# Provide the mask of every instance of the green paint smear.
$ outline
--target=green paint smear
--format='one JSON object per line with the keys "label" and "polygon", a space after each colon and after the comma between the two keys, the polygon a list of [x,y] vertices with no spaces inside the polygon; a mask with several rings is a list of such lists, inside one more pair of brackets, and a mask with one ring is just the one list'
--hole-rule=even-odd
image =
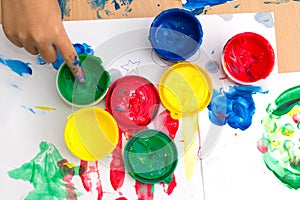
{"label": "green paint smear", "polygon": [[39,199],[48,200],[69,198],[66,191],[66,184],[63,180],[63,177],[66,173],[66,171],[62,171],[57,164],[59,162],[65,160],[60,154],[53,144],[50,144],[45,142],[41,142],[39,146],[40,152],[29,162],[24,164],[20,167],[15,169],[8,172],[8,175],[12,178],[18,180],[29,181],[33,186],[35,188],[26,195],[25,200]]}
{"label": "green paint smear", "polygon": [[58,87],[62,95],[68,102],[79,105],[87,105],[92,103],[96,101],[103,96],[106,92],[110,84],[110,76],[108,72],[103,68],[101,59],[97,57],[90,55],[80,54],[79,58],[86,75],[86,79],[83,84],[76,81],[69,68],[66,64],[63,65],[58,73]]}

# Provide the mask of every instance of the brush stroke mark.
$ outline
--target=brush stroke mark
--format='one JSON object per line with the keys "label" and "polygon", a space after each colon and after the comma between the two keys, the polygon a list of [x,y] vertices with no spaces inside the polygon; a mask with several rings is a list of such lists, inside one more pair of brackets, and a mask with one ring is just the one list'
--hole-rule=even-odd
{"label": "brush stroke mark", "polygon": [[136,181],[135,185],[135,189],[138,199],[139,200],[153,200],[154,194],[154,185],[152,184],[147,184],[141,183],[137,181]]}
{"label": "brush stroke mark", "polygon": [[222,89],[218,90],[214,89],[213,94],[212,100],[208,106],[209,113],[209,117],[210,121],[216,125],[221,126],[227,124],[231,127],[235,129],[239,129],[244,130],[248,129],[252,123],[252,118],[255,112],[255,103],[253,99],[252,94],[258,93],[264,93],[261,87],[257,86],[230,86],[228,93]]}
{"label": "brush stroke mark", "polygon": [[233,0],[208,0],[204,1],[194,0],[185,0],[187,1],[183,2],[183,8],[187,9],[191,11],[196,15],[198,15],[202,13],[205,7],[206,8],[212,6],[213,6],[226,3],[231,1]]}
{"label": "brush stroke mark", "polygon": [[260,13],[256,13],[254,17],[257,22],[262,24],[266,27],[268,28],[272,28],[274,27],[274,23],[273,18],[271,13],[267,12],[258,12]]}
{"label": "brush stroke mark", "polygon": [[9,177],[17,180],[21,180],[29,182],[33,185],[33,190],[26,195],[25,199],[51,199],[55,198],[60,199],[76,199],[76,190],[73,185],[71,181],[74,174],[73,166],[64,159],[54,145],[46,142],[41,142],[39,146],[40,152],[30,161],[24,164],[20,167],[12,170],[8,172]]}
{"label": "brush stroke mark", "polygon": [[[92,47],[89,45],[85,43],[79,44],[81,43],[75,43],[73,45],[78,55],[79,54],[85,54],[94,55],[94,51]],[[56,61],[52,63],[53,68],[57,70],[58,70],[60,66],[61,66],[64,61],[64,60],[59,52],[57,52],[57,59]],[[40,65],[44,65],[47,64],[41,57],[39,54],[36,59],[38,64]]]}
{"label": "brush stroke mark", "polygon": [[22,61],[18,60],[8,59],[6,59],[2,57],[0,57],[0,65],[1,63],[9,68],[14,72],[18,74],[20,76],[28,75],[32,75],[32,69],[30,67],[30,63],[26,63]]}
{"label": "brush stroke mark", "polygon": [[37,113],[34,109],[30,107],[25,107],[27,106],[23,105],[21,107],[29,111],[33,114],[37,114]]}
{"label": "brush stroke mark", "polygon": [[289,89],[279,95],[275,102],[285,105],[288,102],[297,102],[292,104],[292,107],[282,112],[274,112],[273,104],[269,104],[266,110],[266,114],[261,121],[264,131],[261,139],[257,143],[257,148],[263,155],[263,159],[268,169],[272,171],[277,178],[287,187],[296,190],[300,188],[300,136],[300,104],[299,93],[296,91],[299,86]]}
{"label": "brush stroke mark", "polygon": [[38,109],[46,111],[52,111],[56,110],[56,108],[44,106],[35,106],[36,109]]}
{"label": "brush stroke mark", "polygon": [[70,10],[72,10],[68,8],[67,5],[69,1],[70,0],[58,0],[58,3],[60,7],[61,11],[61,16],[63,20],[64,16],[70,16]]}
{"label": "brush stroke mark", "polygon": [[[111,11],[106,10],[105,7],[106,4],[110,2],[107,0],[88,0],[87,2],[89,5],[91,9],[96,10],[96,15],[98,19],[100,19],[102,18],[101,15],[102,12],[107,15],[110,14]],[[124,10],[124,13],[122,13],[123,16],[127,16],[130,11],[131,13],[132,9],[130,6],[133,0],[118,0],[120,1],[115,0],[111,0],[111,2],[110,3],[114,5],[114,10],[116,10],[116,11],[121,9]]]}

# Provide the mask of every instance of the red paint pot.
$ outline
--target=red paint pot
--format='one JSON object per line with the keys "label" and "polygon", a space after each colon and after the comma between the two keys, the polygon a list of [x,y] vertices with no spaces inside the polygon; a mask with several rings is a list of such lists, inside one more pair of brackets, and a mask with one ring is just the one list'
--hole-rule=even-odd
{"label": "red paint pot", "polygon": [[143,77],[134,75],[130,75],[118,79],[111,85],[107,93],[106,100],[106,110],[111,113],[116,120],[120,128],[124,130],[133,129],[139,129],[146,126],[154,119],[158,112],[160,104],[159,94],[155,86],[149,81]]}
{"label": "red paint pot", "polygon": [[245,85],[251,85],[268,77],[272,71],[274,67],[275,58],[274,51],[267,39],[260,35],[256,33],[250,32],[245,32],[236,35],[229,39],[225,45],[223,51],[222,58],[222,62],[223,68],[228,77],[237,83]]}

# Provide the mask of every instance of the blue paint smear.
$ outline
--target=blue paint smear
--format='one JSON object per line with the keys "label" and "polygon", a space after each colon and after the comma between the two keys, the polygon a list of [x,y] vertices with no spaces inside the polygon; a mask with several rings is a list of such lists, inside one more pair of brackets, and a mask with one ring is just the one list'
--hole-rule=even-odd
{"label": "blue paint smear", "polygon": [[270,28],[274,27],[274,23],[273,18],[271,13],[265,12],[260,12],[256,14],[255,15],[254,17],[257,22],[262,23],[265,27]]}
{"label": "blue paint smear", "polygon": [[[94,51],[91,47],[91,46],[85,43],[80,44],[78,43],[73,44],[73,45],[78,55],[79,54],[85,54],[94,55]],[[61,66],[64,61],[64,60],[59,52],[56,53],[58,53],[56,61],[52,63],[52,66],[57,70]],[[37,57],[37,60],[38,64],[43,65],[47,64],[46,63],[41,57],[39,54]]]}
{"label": "blue paint smear", "polygon": [[[108,4],[108,0],[91,0],[86,2],[88,2],[88,3],[91,8],[96,10],[96,15],[98,19],[101,19],[100,11],[103,11],[106,15],[111,13],[104,9],[106,4],[107,2]],[[122,0],[116,1],[118,0],[112,0],[111,3],[114,4],[114,9],[117,10],[121,9],[122,6],[125,6],[125,13],[121,14],[124,16],[127,16],[127,13],[132,11],[132,9],[128,7],[131,5],[131,4],[133,0]]]}
{"label": "blue paint smear", "polygon": [[204,9],[205,7],[212,6],[220,4],[223,4],[231,1],[233,0],[187,0],[187,1],[184,5],[183,3],[183,8],[194,11],[196,10],[200,11]]}
{"label": "blue paint smear", "polygon": [[65,16],[70,16],[70,11],[71,10],[67,9],[67,4],[69,0],[58,0],[59,5],[61,10],[62,20],[64,17]]}
{"label": "blue paint smear", "polygon": [[209,114],[209,118],[211,121],[213,123],[220,126],[227,124],[234,129],[238,129],[245,130],[251,126],[252,122],[252,118],[255,112],[255,104],[252,95],[258,92],[263,93],[261,87],[257,86],[231,86],[228,92],[226,92],[222,89],[218,90],[214,89],[213,94],[212,100],[208,106]]}
{"label": "blue paint smear", "polygon": [[29,111],[33,114],[37,114],[36,113],[33,108],[28,107],[30,108],[25,107],[27,106],[22,105],[22,109],[23,108]]}
{"label": "blue paint smear", "polygon": [[6,59],[0,57],[0,63],[1,63],[8,67],[13,71],[16,73],[21,76],[26,75],[32,75],[32,70],[29,65],[30,65],[30,63],[26,63],[22,61],[18,60]]}
{"label": "blue paint smear", "polygon": [[266,1],[263,3],[268,4],[278,4],[283,3],[287,3],[291,0],[280,0],[276,1]]}

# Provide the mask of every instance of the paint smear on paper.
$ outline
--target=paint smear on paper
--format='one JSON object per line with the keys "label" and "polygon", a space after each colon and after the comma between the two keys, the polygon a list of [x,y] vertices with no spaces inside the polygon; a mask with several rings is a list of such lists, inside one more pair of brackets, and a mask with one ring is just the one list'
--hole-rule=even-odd
{"label": "paint smear on paper", "polygon": [[46,111],[51,111],[56,110],[56,108],[44,106],[35,106],[35,108]]}
{"label": "paint smear on paper", "polygon": [[291,0],[278,0],[276,1],[266,1],[263,3],[268,4],[276,4],[287,3]]}
{"label": "paint smear on paper", "polygon": [[75,172],[70,163],[68,163],[66,159],[64,159],[54,145],[46,142],[41,142],[39,146],[40,152],[30,161],[24,164],[20,167],[12,170],[7,173],[12,179],[27,181],[33,185],[34,189],[28,193],[25,199],[51,199],[55,198],[60,199],[76,199],[77,194],[73,184],[72,183],[72,178]]}
{"label": "paint smear on paper", "polygon": [[230,86],[228,93],[222,88],[219,90],[214,89],[213,96],[211,101],[207,108],[208,108],[209,112],[209,118],[211,122],[217,125],[221,126],[227,124],[231,127],[235,129],[239,129],[244,130],[248,129],[252,123],[252,119],[255,112],[255,103],[253,99],[252,95],[256,93],[264,93],[261,87],[257,86]]}
{"label": "paint smear on paper", "polygon": [[[94,55],[94,51],[92,47],[89,45],[85,43],[79,44],[81,43],[75,43],[73,45],[78,55],[79,54],[83,54]],[[64,60],[60,53],[58,51],[57,54],[57,59],[56,61],[52,63],[52,65],[54,69],[58,70],[60,66],[61,66],[64,61]],[[36,59],[37,59],[37,63],[40,65],[44,65],[47,64],[41,57],[39,54]]]}
{"label": "paint smear on paper", "polygon": [[107,0],[89,0],[86,2],[90,5],[91,9],[97,10],[96,11],[96,15],[98,19],[100,19],[102,18],[100,13],[102,12],[107,15],[107,14],[111,14],[109,13],[111,12],[104,8],[106,4],[109,3],[114,5],[114,10],[118,10],[120,9],[124,10],[122,15],[125,16],[127,16],[129,12],[131,12],[132,11],[131,4],[133,0],[113,0],[110,2]]}
{"label": "paint smear on paper", "polygon": [[258,12],[260,13],[256,13],[254,17],[256,21],[262,24],[266,27],[268,28],[272,28],[274,27],[274,23],[272,14],[268,12]]}
{"label": "paint smear on paper", "polygon": [[199,14],[202,13],[203,9],[207,7],[213,6],[230,2],[230,0],[208,0],[204,1],[194,0],[185,0],[187,1],[182,1],[183,3],[183,8],[193,11],[195,14]]}
{"label": "paint smear on paper", "polygon": [[257,148],[263,155],[263,159],[266,165],[283,184],[290,188],[296,189],[300,188],[300,112],[300,85],[289,89],[279,95],[275,102],[275,107],[273,104],[269,104],[266,110],[267,114],[262,120],[262,124],[264,128],[264,132],[262,138],[257,143]]}
{"label": "paint smear on paper", "polygon": [[64,17],[65,16],[70,16],[70,10],[72,10],[68,8],[67,5],[69,1],[70,0],[58,0],[59,5],[61,10],[62,20]]}
{"label": "paint smear on paper", "polygon": [[26,63],[22,61],[19,60],[7,59],[0,57],[0,65],[1,63],[9,68],[14,72],[20,76],[28,75],[32,75],[32,69],[30,67],[30,63]]}
{"label": "paint smear on paper", "polygon": [[150,184],[147,184],[141,183],[137,181],[136,180],[135,187],[136,193],[138,197],[138,200],[153,200],[154,194],[154,185]]}

